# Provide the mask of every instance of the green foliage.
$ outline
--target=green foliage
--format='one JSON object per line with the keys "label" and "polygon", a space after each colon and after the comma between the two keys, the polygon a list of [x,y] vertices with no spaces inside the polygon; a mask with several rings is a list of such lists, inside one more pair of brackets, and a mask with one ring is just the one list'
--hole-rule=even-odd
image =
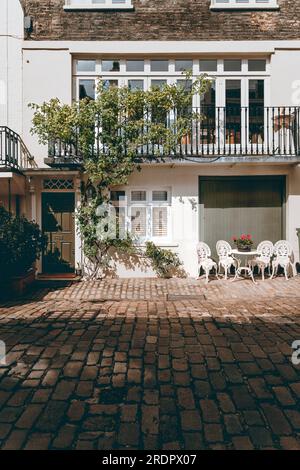
{"label": "green foliage", "polygon": [[[126,184],[130,175],[136,170],[140,170],[137,158],[138,150],[145,146],[156,149],[158,156],[160,145],[167,149],[170,157],[174,154],[180,140],[190,132],[192,120],[202,118],[193,112],[191,105],[193,95],[204,93],[211,83],[204,75],[194,81],[191,86],[165,85],[161,88],[152,88],[147,91],[132,91],[127,87],[107,87],[100,81],[97,88],[97,96],[95,100],[87,98],[70,105],[63,104],[57,98],[41,105],[34,104],[30,105],[34,112],[32,133],[37,135],[40,143],[44,144],[61,141],[66,148],[76,145],[83,163],[83,168],[87,176],[87,183],[83,185],[82,204],[77,214],[83,243],[84,252],[90,266],[94,263],[93,277],[110,262],[110,247],[129,252],[133,250],[133,242],[129,234],[124,240],[106,237],[102,240],[97,233],[97,227],[104,217],[97,215],[97,209],[101,204],[109,202],[109,190],[115,186]],[[176,109],[176,121],[166,124],[166,117]],[[95,190],[92,200],[87,197],[87,190],[92,184]],[[191,73],[186,73],[186,85],[191,81]]]}
{"label": "green foliage", "polygon": [[150,259],[153,269],[159,277],[166,278],[170,278],[177,274],[182,274],[181,271],[182,263],[179,258],[177,254],[169,250],[158,247],[152,242],[146,242],[146,248],[145,255]]}
{"label": "green foliage", "polygon": [[39,257],[41,252],[44,248],[46,243],[46,239],[42,234],[38,225],[29,221],[24,217],[15,217],[0,206],[0,255],[1,265],[0,278],[5,279],[24,274],[31,268],[33,264]]}

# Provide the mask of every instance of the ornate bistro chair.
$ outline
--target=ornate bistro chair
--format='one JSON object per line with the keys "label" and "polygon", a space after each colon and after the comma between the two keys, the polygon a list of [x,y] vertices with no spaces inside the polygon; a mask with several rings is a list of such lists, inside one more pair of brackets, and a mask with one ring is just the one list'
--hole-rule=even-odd
{"label": "ornate bistro chair", "polygon": [[217,253],[219,258],[218,267],[218,271],[219,275],[222,267],[223,268],[225,272],[225,278],[227,281],[228,273],[229,273],[232,266],[236,269],[238,269],[239,265],[239,261],[233,257],[232,253],[232,249],[230,245],[227,241],[221,240],[217,242],[216,247]]}
{"label": "ornate bistro chair", "polygon": [[272,278],[277,275],[278,269],[281,266],[284,270],[284,275],[288,281],[289,269],[292,268],[293,276],[297,276],[296,266],[294,262],[292,261],[292,257],[293,253],[292,248],[289,242],[285,240],[281,240],[276,243],[274,247],[274,253],[275,257],[272,263]]}
{"label": "ornate bistro chair", "polygon": [[257,248],[258,256],[255,258],[249,261],[249,267],[253,270],[257,265],[259,273],[262,272],[262,279],[264,282],[265,278],[265,269],[268,268],[269,275],[271,276],[270,265],[271,267],[271,260],[273,256],[274,252],[274,246],[272,242],[270,241],[264,241],[259,244]]}
{"label": "ornate bistro chair", "polygon": [[197,246],[197,250],[199,267],[199,277],[200,279],[201,268],[204,270],[207,284],[209,281],[209,275],[210,271],[214,268],[216,271],[216,276],[218,279],[218,271],[216,262],[214,262],[211,258],[211,251],[209,247],[206,243],[202,242],[199,242]]}

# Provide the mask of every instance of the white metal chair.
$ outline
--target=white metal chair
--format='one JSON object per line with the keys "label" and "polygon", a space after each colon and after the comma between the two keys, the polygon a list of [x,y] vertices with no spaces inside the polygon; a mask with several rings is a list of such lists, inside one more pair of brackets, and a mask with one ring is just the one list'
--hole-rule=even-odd
{"label": "white metal chair", "polygon": [[217,242],[216,247],[217,253],[219,258],[218,267],[218,272],[220,275],[221,269],[222,268],[223,268],[225,272],[225,278],[227,281],[228,275],[232,266],[237,270],[239,266],[239,261],[235,258],[234,257],[233,258],[231,245],[226,241],[222,240],[221,240]]}
{"label": "white metal chair", "polygon": [[267,240],[262,242],[257,246],[258,257],[255,258],[249,261],[249,267],[253,270],[257,265],[259,273],[262,272],[262,279],[264,282],[265,278],[265,269],[268,268],[269,274],[271,276],[270,268],[271,264],[271,260],[273,256],[274,252],[274,246],[272,242]]}
{"label": "white metal chair", "polygon": [[294,276],[297,276],[296,263],[292,261],[293,251],[291,246],[289,242],[285,240],[281,240],[276,243],[274,247],[274,253],[275,257],[272,263],[272,278],[277,275],[279,266],[283,268],[286,279],[288,280],[289,276],[289,271],[291,267]]}
{"label": "white metal chair", "polygon": [[206,243],[202,242],[199,242],[197,246],[197,251],[199,267],[199,280],[200,278],[201,269],[203,269],[204,270],[207,284],[209,281],[209,275],[210,271],[214,268],[216,271],[216,276],[218,279],[218,274],[217,263],[211,259],[211,251],[209,247]]}

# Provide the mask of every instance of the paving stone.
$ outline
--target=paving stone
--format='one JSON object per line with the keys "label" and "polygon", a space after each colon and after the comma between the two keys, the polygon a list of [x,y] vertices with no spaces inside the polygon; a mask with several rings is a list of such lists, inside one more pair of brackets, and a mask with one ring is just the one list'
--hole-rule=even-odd
{"label": "paving stone", "polygon": [[29,404],[16,423],[16,427],[23,429],[28,429],[32,428],[39,415],[40,415],[43,409],[43,405],[39,405]]}
{"label": "paving stone", "polygon": [[36,428],[41,431],[51,432],[56,430],[60,426],[60,422],[62,421],[68,406],[67,402],[59,401],[49,401],[46,407],[36,423]]}
{"label": "paving stone", "polygon": [[205,424],[204,427],[204,432],[205,438],[209,443],[214,442],[219,442],[223,441],[223,431],[221,425],[217,424]]}
{"label": "paving stone", "polygon": [[273,405],[268,404],[264,404],[262,407],[267,420],[274,434],[281,435],[290,435],[292,432],[291,426],[289,424],[282,411],[277,407]]}
{"label": "paving stone", "polygon": [[84,402],[76,400],[72,402],[68,410],[67,416],[68,414],[68,419],[72,422],[76,422],[81,420],[85,412],[86,406]]}
{"label": "paving stone", "polygon": [[200,400],[200,407],[202,414],[203,420],[207,423],[219,423],[220,421],[220,412],[217,406],[213,400],[210,400],[206,399],[204,400]]}
{"label": "paving stone", "polygon": [[153,406],[143,405],[142,408],[142,430],[143,434],[158,434],[159,426],[159,407],[157,406]]}
{"label": "paving stone", "polygon": [[134,422],[136,421],[138,408],[137,405],[131,404],[133,405],[125,405],[122,407],[121,420],[121,421],[126,422]]}
{"label": "paving stone", "polygon": [[53,443],[53,447],[57,449],[70,449],[72,446],[73,441],[76,430],[76,427],[72,425],[68,424],[67,424],[60,429],[58,434],[56,438],[54,439]]}
{"label": "paving stone", "polygon": [[140,430],[138,424],[121,423],[118,436],[118,442],[120,445],[129,446],[138,446],[139,444],[140,434]]}
{"label": "paving stone", "polygon": [[183,431],[200,431],[202,428],[202,424],[200,415],[198,411],[196,410],[185,410],[180,413],[181,417],[181,422]]}
{"label": "paving stone", "polygon": [[25,450],[48,450],[49,448],[50,443],[51,439],[51,434],[41,433],[35,433],[31,434],[25,447]]}
{"label": "paving stone", "polygon": [[266,429],[266,428],[253,426],[249,429],[249,433],[252,441],[255,447],[261,449],[261,448],[272,447],[274,445],[270,431]]}
{"label": "paving stone", "polygon": [[250,440],[249,437],[245,436],[238,436],[232,438],[233,444],[235,450],[252,450],[254,449],[253,445]]}
{"label": "paving stone", "polygon": [[0,448],[3,450],[18,450],[22,449],[27,436],[27,431],[21,430],[14,430],[9,436],[2,447]]}

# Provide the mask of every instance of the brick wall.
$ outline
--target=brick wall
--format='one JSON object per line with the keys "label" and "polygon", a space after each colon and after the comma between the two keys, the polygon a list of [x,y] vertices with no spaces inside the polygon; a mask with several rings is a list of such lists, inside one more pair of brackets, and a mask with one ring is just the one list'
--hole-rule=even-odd
{"label": "brick wall", "polygon": [[279,0],[280,11],[231,11],[213,12],[209,10],[210,0],[133,0],[135,8],[132,12],[99,12],[94,11],[76,12],[64,12],[63,7],[65,0],[21,0],[26,14],[32,16],[34,21],[34,30],[31,36],[32,40],[241,40],[300,39],[300,0]]}

